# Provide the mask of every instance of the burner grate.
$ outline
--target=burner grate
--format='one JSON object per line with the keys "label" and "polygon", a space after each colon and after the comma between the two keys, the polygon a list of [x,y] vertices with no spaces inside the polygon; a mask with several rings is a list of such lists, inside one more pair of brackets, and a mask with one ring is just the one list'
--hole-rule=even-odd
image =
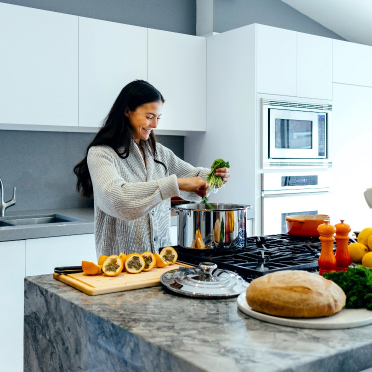
{"label": "burner grate", "polygon": [[189,249],[178,246],[173,247],[178,251],[180,261],[196,265],[207,260],[217,264],[219,268],[226,269],[235,272],[248,281],[271,272],[286,270],[299,270],[316,271],[318,268],[318,260],[320,253],[321,245],[318,237],[314,238],[300,238],[291,236],[287,234],[279,234],[260,237],[251,237],[247,238],[246,247],[233,251],[222,251]]}

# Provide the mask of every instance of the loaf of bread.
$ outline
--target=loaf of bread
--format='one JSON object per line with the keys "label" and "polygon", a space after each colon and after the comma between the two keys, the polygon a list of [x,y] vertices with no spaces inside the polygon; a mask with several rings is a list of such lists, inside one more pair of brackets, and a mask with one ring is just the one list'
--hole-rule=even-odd
{"label": "loaf of bread", "polygon": [[326,279],[319,275],[303,271],[286,271],[288,270],[271,273],[255,279],[251,282],[246,292],[246,299],[248,304],[253,310],[272,315],[286,317],[304,318],[328,316],[332,315],[340,311],[345,306],[346,300],[345,292],[334,282]]}

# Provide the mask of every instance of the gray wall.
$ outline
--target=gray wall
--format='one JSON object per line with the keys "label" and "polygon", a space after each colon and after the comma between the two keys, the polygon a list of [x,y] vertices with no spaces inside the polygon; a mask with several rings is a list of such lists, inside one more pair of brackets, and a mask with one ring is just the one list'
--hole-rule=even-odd
{"label": "gray wall", "polygon": [[279,0],[214,0],[213,7],[213,31],[220,33],[254,23],[277,27],[295,31],[307,33],[331,38],[345,40],[332,31],[328,29],[286,4]]}
{"label": "gray wall", "polygon": [[187,34],[195,35],[196,31],[196,0],[9,0],[0,2],[24,6],[91,18],[157,29]]}
{"label": "gray wall", "polygon": [[[75,191],[76,178],[73,172],[73,167],[85,156],[86,148],[95,135],[91,133],[78,133],[23,131],[0,130],[0,177],[4,184],[4,201],[12,199],[13,186],[17,188],[16,195],[16,205],[11,207],[6,211],[20,211],[63,208],[93,207],[92,201],[81,197]],[[179,157],[183,158],[184,148],[184,141],[182,136],[157,136],[158,141],[173,150]]]}

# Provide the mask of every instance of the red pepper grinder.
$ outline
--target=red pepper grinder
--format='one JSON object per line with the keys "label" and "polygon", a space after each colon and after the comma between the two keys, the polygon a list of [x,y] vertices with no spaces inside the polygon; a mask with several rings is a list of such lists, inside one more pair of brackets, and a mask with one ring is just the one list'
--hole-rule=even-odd
{"label": "red pepper grinder", "polygon": [[337,266],[336,271],[347,271],[348,267],[352,262],[350,254],[348,248],[349,237],[348,235],[351,230],[350,226],[348,224],[344,224],[344,220],[340,220],[340,223],[335,225],[336,231],[336,237],[335,235],[336,243],[336,260]]}
{"label": "red pepper grinder", "polygon": [[331,272],[336,270],[337,265],[335,256],[333,251],[334,235],[335,231],[336,233],[336,228],[332,225],[330,225],[330,221],[325,221],[324,224],[319,225],[317,229],[320,235],[319,240],[320,238],[321,244],[321,251],[320,256],[318,260],[319,271],[319,275],[323,275],[323,273]]}

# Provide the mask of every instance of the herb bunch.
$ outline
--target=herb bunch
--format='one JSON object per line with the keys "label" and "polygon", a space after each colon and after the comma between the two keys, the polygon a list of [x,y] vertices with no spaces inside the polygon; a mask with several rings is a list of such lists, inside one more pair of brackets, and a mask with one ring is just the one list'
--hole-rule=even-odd
{"label": "herb bunch", "polygon": [[[208,175],[206,179],[211,189],[215,189],[223,187],[223,182],[221,177],[215,175],[217,169],[227,167],[225,168],[230,168],[229,162],[228,161],[226,162],[222,159],[216,159],[213,163],[211,167],[211,171]],[[207,205],[209,209],[214,209],[213,206],[208,203],[208,197],[204,197],[202,200]]]}
{"label": "herb bunch", "polygon": [[326,273],[323,274],[324,278],[331,280],[341,287],[345,293],[346,297],[346,308],[365,308],[368,310],[372,310],[372,270],[367,268],[362,265],[356,265],[358,266],[348,268],[346,272],[341,271]]}
{"label": "herb bunch", "polygon": [[222,159],[216,159],[213,163],[211,167],[211,171],[208,175],[206,179],[206,180],[211,188],[218,188],[223,187],[223,184],[222,179],[220,176],[216,176],[215,174],[217,169],[224,168],[224,167],[229,168],[230,168],[229,162],[226,162]]}

